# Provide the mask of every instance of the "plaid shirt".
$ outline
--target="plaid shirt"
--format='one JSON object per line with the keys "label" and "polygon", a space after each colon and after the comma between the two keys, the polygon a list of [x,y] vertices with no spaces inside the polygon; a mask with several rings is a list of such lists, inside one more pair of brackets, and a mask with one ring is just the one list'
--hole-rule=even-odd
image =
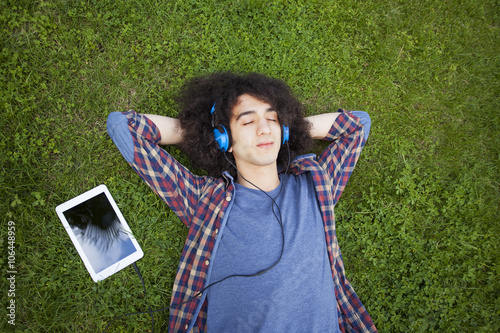
{"label": "plaid shirt", "polygon": [[[131,111],[122,113],[126,118],[128,126],[121,126],[130,133],[121,133],[118,127],[107,130],[114,141],[118,142],[117,137],[132,137],[133,145],[133,157],[129,162],[134,169],[160,197],[179,217],[189,230],[173,287],[172,304],[184,303],[170,309],[169,331],[174,332],[205,332],[207,308],[205,293],[185,303],[206,286],[209,280],[209,267],[215,242],[222,235],[232,204],[234,193],[234,185],[232,177],[226,172],[219,178],[194,175],[158,145],[160,138],[160,132],[153,122],[143,115]],[[311,154],[299,157],[292,162],[288,172],[295,174],[310,172],[314,183],[323,220],[337,303],[339,325],[342,332],[377,332],[373,322],[345,276],[344,267],[335,231],[334,208],[355,166],[365,142],[363,127],[358,118],[348,112],[339,109],[342,113],[335,121],[325,139],[332,142],[319,157]],[[117,144],[124,155],[122,148]]]}

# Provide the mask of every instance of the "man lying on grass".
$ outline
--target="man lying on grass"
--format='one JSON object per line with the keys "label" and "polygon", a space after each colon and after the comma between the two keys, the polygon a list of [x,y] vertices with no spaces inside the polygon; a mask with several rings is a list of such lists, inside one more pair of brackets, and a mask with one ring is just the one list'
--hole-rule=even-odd
{"label": "man lying on grass", "polygon": [[[186,83],[178,100],[181,109],[178,119],[155,115],[142,115],[133,111],[109,114],[107,131],[129,164],[169,206],[189,229],[174,284],[170,312],[169,331],[220,332],[260,331],[265,332],[373,332],[377,329],[346,278],[335,231],[334,208],[354,168],[369,133],[370,117],[364,112],[341,111],[303,118],[303,107],[294,97],[286,84],[281,81],[258,74],[217,73],[191,80]],[[196,176],[159,146],[179,145],[195,166],[205,170],[209,176]],[[332,142],[320,156],[304,155],[311,147],[313,138]]]}

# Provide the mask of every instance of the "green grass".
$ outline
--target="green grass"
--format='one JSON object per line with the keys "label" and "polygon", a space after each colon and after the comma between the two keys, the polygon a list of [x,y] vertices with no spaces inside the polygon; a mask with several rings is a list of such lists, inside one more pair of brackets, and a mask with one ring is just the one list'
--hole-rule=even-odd
{"label": "green grass", "polygon": [[[170,302],[171,288],[186,231],[177,218],[133,173],[106,134],[105,123],[108,112],[127,109],[175,116],[177,112],[173,99],[185,78],[220,70],[255,71],[284,79],[308,107],[310,114],[333,111],[340,107],[368,111],[372,118],[372,133],[356,169],[336,209],[338,234],[348,277],[381,332],[495,332],[500,330],[499,254],[500,189],[499,36],[500,9],[497,1],[319,1],[203,1],[188,0],[110,1],[0,1],[0,148],[2,153],[0,168],[2,269],[7,272],[7,221],[16,222],[16,327],[10,326],[3,314],[0,329],[27,332],[100,332],[110,320],[121,314],[147,309],[140,281],[131,267],[97,284],[92,281],[53,209],[59,204],[102,183],[108,186],[146,254],[138,264],[146,281],[149,302],[157,310]],[[150,316],[140,315],[119,320],[111,325],[110,332],[150,330]],[[158,328],[166,329],[168,312],[154,315]],[[2,278],[1,289],[7,303],[8,281]],[[189,164],[177,148],[168,149],[184,163]]]}

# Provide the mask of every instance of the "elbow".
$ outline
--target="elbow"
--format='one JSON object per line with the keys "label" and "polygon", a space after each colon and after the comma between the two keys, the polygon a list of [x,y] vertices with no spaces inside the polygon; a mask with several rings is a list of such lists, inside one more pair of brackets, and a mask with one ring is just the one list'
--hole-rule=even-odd
{"label": "elbow", "polygon": [[352,111],[352,114],[359,118],[362,125],[363,125],[364,134],[364,138],[366,141],[368,137],[370,132],[371,126],[371,119],[368,113],[363,111]]}
{"label": "elbow", "polygon": [[108,134],[111,138],[128,163],[132,163],[134,156],[134,146],[133,139],[128,126],[128,120],[126,116],[120,112],[113,112],[108,115],[107,122],[107,130]]}

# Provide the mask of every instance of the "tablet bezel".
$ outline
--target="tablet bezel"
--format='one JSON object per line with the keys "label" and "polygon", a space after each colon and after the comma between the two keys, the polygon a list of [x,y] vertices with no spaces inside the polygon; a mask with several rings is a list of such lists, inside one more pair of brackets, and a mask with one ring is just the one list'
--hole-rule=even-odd
{"label": "tablet bezel", "polygon": [[[142,258],[144,254],[123,216],[107,187],[103,184],[96,187],[56,207],[56,211],[65,229],[73,243],[92,278],[96,282],[103,280],[108,277],[123,269],[129,265]],[[105,194],[121,224],[121,228],[129,237],[135,249],[133,253],[98,272],[95,271],[85,251],[82,247],[66,218],[63,213],[94,197],[102,193]]]}

